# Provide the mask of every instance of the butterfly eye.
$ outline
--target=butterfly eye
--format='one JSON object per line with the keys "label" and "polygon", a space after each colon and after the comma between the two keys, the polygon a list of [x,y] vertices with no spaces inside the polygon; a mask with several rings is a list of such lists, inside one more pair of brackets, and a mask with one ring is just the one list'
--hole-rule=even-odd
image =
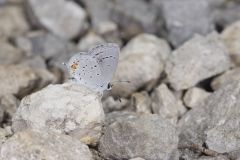
{"label": "butterfly eye", "polygon": [[108,83],[107,90],[111,90],[112,88],[112,84]]}

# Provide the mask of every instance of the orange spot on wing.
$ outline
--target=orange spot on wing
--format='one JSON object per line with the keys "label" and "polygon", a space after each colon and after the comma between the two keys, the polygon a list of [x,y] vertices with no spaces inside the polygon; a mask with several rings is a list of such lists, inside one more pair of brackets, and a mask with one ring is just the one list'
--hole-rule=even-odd
{"label": "orange spot on wing", "polygon": [[77,63],[73,63],[71,66],[72,69],[75,70],[77,69],[78,64]]}

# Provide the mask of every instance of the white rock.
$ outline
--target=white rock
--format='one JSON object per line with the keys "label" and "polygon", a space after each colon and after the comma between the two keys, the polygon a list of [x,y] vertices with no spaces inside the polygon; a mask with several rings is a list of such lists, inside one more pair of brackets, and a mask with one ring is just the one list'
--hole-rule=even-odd
{"label": "white rock", "polygon": [[162,71],[163,71],[164,61],[170,54],[170,48],[166,41],[158,38],[156,36],[148,34],[141,34],[134,38],[122,49],[119,62],[114,81],[125,81],[129,79],[130,83],[119,83],[113,87],[112,92],[113,93],[124,97],[129,95],[141,87],[147,84],[147,88],[157,81]]}
{"label": "white rock", "polygon": [[75,37],[86,29],[87,24],[86,23],[86,11],[73,1],[61,0],[54,1],[44,0],[38,1],[40,0],[28,0],[28,7],[29,13],[32,19],[31,20],[36,22],[37,20],[37,24],[38,26],[42,26],[44,27],[53,33],[63,38],[70,39],[71,39]]}
{"label": "white rock", "polygon": [[20,7],[16,6],[4,6],[6,7],[1,7],[0,12],[0,37],[6,37],[15,36],[24,33],[30,29],[28,28],[30,28],[28,24],[25,16],[23,11]]}
{"label": "white rock", "polygon": [[80,40],[78,44],[78,49],[81,51],[87,51],[94,46],[98,44],[103,43],[106,41],[95,33],[94,32],[90,32]]}
{"label": "white rock", "polygon": [[165,84],[162,84],[156,88],[153,92],[151,96],[152,98],[152,107],[153,113],[159,114],[160,115],[164,118],[168,120],[173,124],[176,124],[181,112],[180,111],[183,106],[180,105],[182,105],[168,88]]}
{"label": "white rock", "polygon": [[15,64],[21,60],[22,58],[23,60],[24,55],[21,51],[21,50],[17,48],[5,41],[0,41],[0,64]]}
{"label": "white rock", "polygon": [[215,90],[216,90],[227,85],[228,84],[232,83],[236,81],[240,81],[240,68],[238,67],[227,71],[221,75],[213,79],[213,81],[211,83],[211,87]]}
{"label": "white rock", "polygon": [[208,92],[200,88],[194,87],[190,89],[185,93],[185,94],[183,98],[185,105],[191,108],[197,107],[196,106],[204,101],[204,99],[208,97],[211,93]]}
{"label": "white rock", "polygon": [[224,44],[221,40],[219,35],[214,32],[205,37],[199,35],[195,35],[195,36],[173,52],[167,63],[165,70],[167,74],[169,82],[174,89],[177,90],[187,89],[194,86],[201,81],[223,72],[229,69],[232,65],[226,48]]}
{"label": "white rock", "polygon": [[239,65],[240,63],[240,21],[237,21],[229,26],[222,32],[221,36],[223,39],[228,49],[230,55],[232,59],[235,63]]}
{"label": "white rock", "polygon": [[103,108],[105,113],[111,112],[114,111],[121,110],[125,107],[126,107],[128,103],[128,99],[120,97],[122,98],[118,99],[115,99],[111,96],[108,96],[107,98],[103,100]]}
{"label": "white rock", "polygon": [[38,160],[42,159],[51,160],[79,160],[80,156],[84,160],[92,160],[92,156],[90,151],[88,147],[84,144],[77,140],[76,140],[69,136],[58,134],[56,134],[44,131],[37,131],[27,130],[22,132],[17,133],[10,138],[2,145],[0,155],[0,160]]}
{"label": "white rock", "polygon": [[60,133],[67,134],[81,140],[83,143],[88,144],[95,145],[98,141],[101,135],[102,123],[104,120],[104,114],[101,103],[99,95],[83,86],[76,84],[73,82],[63,84],[59,85],[50,85],[42,90],[32,94],[24,98],[21,103],[13,120],[13,128],[15,132],[29,128],[44,130],[51,130]]}
{"label": "white rock", "polygon": [[39,79],[35,72],[30,68],[25,66],[17,65],[0,66],[0,91],[1,89],[0,95],[9,94],[19,95],[21,97],[27,94],[36,86],[37,82]]}
{"label": "white rock", "polygon": [[15,114],[16,111],[18,106],[19,106],[20,101],[14,96],[10,94],[3,94],[5,95],[1,95],[0,98],[0,107],[3,108],[4,112],[7,114],[10,119],[12,118],[13,114]]}
{"label": "white rock", "polygon": [[142,92],[133,93],[131,99],[131,104],[130,104],[137,113],[144,114],[151,114],[151,99],[147,92],[144,91]]}

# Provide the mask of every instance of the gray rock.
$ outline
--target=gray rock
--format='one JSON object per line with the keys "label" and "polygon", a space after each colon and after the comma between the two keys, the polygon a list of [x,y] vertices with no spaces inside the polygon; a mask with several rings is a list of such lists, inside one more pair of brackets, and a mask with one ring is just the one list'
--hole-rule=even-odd
{"label": "gray rock", "polygon": [[118,67],[113,81],[125,81],[129,79],[130,83],[119,83],[113,87],[112,92],[115,95],[119,95],[123,97],[127,97],[141,87],[145,85],[147,89],[152,88],[153,84],[155,84],[163,70],[164,62],[170,54],[170,48],[166,41],[149,34],[141,34],[131,40],[122,50],[120,56]]}
{"label": "gray rock", "polygon": [[23,4],[24,0],[0,0],[0,5],[10,5],[8,4],[12,5],[12,4],[16,5]]}
{"label": "gray rock", "polygon": [[201,103],[203,103],[206,98],[210,95],[211,95],[211,93],[206,91],[203,89],[195,87],[192,88],[189,89],[189,91],[188,89],[183,98],[184,102],[185,105],[190,108],[193,108],[197,106]]}
{"label": "gray rock", "polygon": [[120,98],[120,101],[119,99],[115,99],[111,96],[108,97],[102,101],[103,105],[104,112],[106,113],[110,112],[124,109],[127,105],[129,101],[125,98]]}
{"label": "gray rock", "polygon": [[2,108],[6,114],[11,119],[15,113],[20,103],[18,99],[14,96],[10,94],[3,94],[5,95],[1,95],[0,98],[0,108]]}
{"label": "gray rock", "polygon": [[105,122],[106,126],[108,126],[113,123],[122,119],[127,119],[132,118],[137,116],[137,113],[132,111],[113,111],[115,112],[111,112],[107,114],[106,115]]}
{"label": "gray rock", "polygon": [[0,159],[5,160],[13,159],[20,160],[25,160],[29,159],[34,160],[44,159],[51,160],[79,160],[79,158],[86,160],[92,160],[92,156],[90,151],[88,147],[84,144],[79,141],[74,139],[69,136],[42,131],[43,132],[27,130],[26,131],[17,133],[6,141],[1,148]]}
{"label": "gray rock", "polygon": [[39,78],[34,71],[34,70],[28,67],[19,65],[15,65],[3,66],[0,65],[0,79],[1,83],[0,84],[0,88],[1,92],[0,95],[11,94],[17,95],[21,97],[22,97],[30,93],[35,86],[36,86],[39,79]]}
{"label": "gray rock", "polygon": [[133,158],[129,160],[145,160],[143,158],[137,157],[138,158]]}
{"label": "gray rock", "polygon": [[58,36],[66,39],[70,39],[74,38],[83,32],[84,32],[87,26],[86,18],[86,14],[85,10],[78,5],[73,1],[61,0],[55,1],[41,0],[41,2],[37,0],[28,0],[27,3],[28,16],[30,17],[31,22],[39,27],[43,27],[47,29],[53,33]]}
{"label": "gray rock", "polygon": [[4,118],[4,109],[1,104],[1,100],[0,103],[0,124],[1,124]]}
{"label": "gray rock", "polygon": [[157,29],[156,21],[157,17],[156,11],[154,7],[147,2],[143,0],[129,0],[127,4],[123,1],[121,0],[118,0],[114,1],[113,6],[111,10],[111,19],[116,23],[122,28],[124,33],[124,37],[128,38],[142,32],[151,33],[155,33]]}
{"label": "gray rock", "polygon": [[240,21],[237,21],[229,26],[222,32],[221,36],[225,43],[228,49],[230,55],[233,61],[238,65],[240,64],[240,33]]}
{"label": "gray rock", "polygon": [[179,146],[193,144],[201,146],[205,142],[208,148],[219,153],[225,153],[234,151],[240,149],[239,142],[239,136],[240,132],[237,124],[239,124],[239,108],[240,82],[234,82],[221,88],[208,97],[205,101],[205,103],[200,106],[194,108],[190,111],[181,119],[179,123],[180,133],[180,139]]}
{"label": "gray rock", "polygon": [[168,88],[165,84],[162,84],[156,88],[153,92],[151,96],[152,100],[152,107],[153,113],[155,113],[160,115],[164,118],[168,120],[170,122],[175,125],[180,115],[180,109],[184,106],[180,106],[182,105]]}
{"label": "gray rock", "polygon": [[121,39],[120,40],[121,36],[121,32],[120,32],[118,27],[117,24],[111,21],[103,23],[101,23],[101,25],[97,26],[99,27],[95,29],[98,34],[106,40],[104,41],[116,43],[120,46],[122,46],[123,43]]}
{"label": "gray rock", "polygon": [[158,5],[159,4],[162,11],[161,15],[165,21],[166,25],[166,28],[168,32],[168,36],[167,36],[169,40],[173,45],[173,46],[177,47],[184,43],[186,41],[193,37],[193,35],[197,33],[199,34],[203,34],[204,35],[214,30],[214,24],[211,15],[210,8],[208,0],[204,0],[196,2],[191,0],[184,0],[180,1],[176,0],[156,0]]}
{"label": "gray rock", "polygon": [[180,47],[173,52],[167,63],[165,70],[167,74],[169,82],[174,89],[177,90],[187,89],[194,86],[199,82],[203,80],[211,77],[227,70],[232,66],[227,50],[225,46],[217,33],[213,33],[205,37],[199,36],[201,35],[196,35],[190,40]]}
{"label": "gray rock", "polygon": [[57,56],[61,54],[62,53],[66,52],[68,45],[68,43],[64,40],[50,33],[42,31],[36,31],[34,32],[30,32],[23,36],[19,36],[14,39],[15,44],[20,48],[26,53],[29,55],[33,55],[36,56],[36,55],[44,57],[45,59],[49,59],[55,56]]}
{"label": "gray rock", "polygon": [[215,90],[216,90],[227,85],[228,84],[235,82],[233,81],[238,81],[239,83],[240,79],[240,68],[238,67],[227,71],[221,75],[213,79],[213,81],[211,83],[211,87]]}
{"label": "gray rock", "polygon": [[207,156],[209,157],[206,156],[204,157],[203,157],[196,159],[193,160],[230,160],[226,157],[222,156],[213,157]]}
{"label": "gray rock", "polygon": [[105,40],[101,37],[97,35],[97,34],[93,32],[90,32],[82,38],[79,42],[78,44],[78,48],[80,51],[84,51],[85,52],[89,50],[89,48],[93,48],[92,47],[98,44],[105,43]]}
{"label": "gray rock", "polygon": [[224,2],[221,6],[214,10],[213,11],[213,15],[215,23],[219,26],[223,28],[224,28],[229,25],[240,19],[239,11],[240,7],[239,2],[235,1],[224,1]]}
{"label": "gray rock", "polygon": [[[240,149],[240,139],[238,135],[240,134],[240,130],[237,126],[238,123],[239,125],[239,110],[238,113],[231,113],[231,115],[226,115],[229,117],[225,117],[225,116],[213,127],[208,129],[204,132],[206,135],[206,143],[209,148],[219,153],[223,153],[235,151]],[[234,100],[234,98],[238,98],[233,96],[232,97],[232,103],[236,103],[235,102],[239,105],[239,103]],[[222,114],[224,113],[219,113]]]}
{"label": "gray rock", "polygon": [[131,103],[130,105],[137,113],[142,114],[151,114],[151,102],[152,102],[150,97],[146,91],[141,92],[133,93],[131,97]]}
{"label": "gray rock", "polygon": [[106,23],[111,23],[110,17],[112,5],[113,5],[111,0],[97,0],[99,1],[91,0],[77,0],[83,3],[86,7],[87,12],[90,14],[91,20],[94,30],[96,30],[101,26]]}
{"label": "gray rock", "polygon": [[146,115],[139,117],[137,116],[121,119],[113,123],[106,129],[105,133],[101,139],[99,148],[101,152],[105,158],[114,159],[128,159],[136,157],[141,157],[145,159],[152,160],[158,159],[171,160],[175,157],[176,153],[177,145],[178,141],[178,137],[175,129],[169,122],[157,115]]}
{"label": "gray rock", "polygon": [[104,120],[104,114],[100,100],[98,94],[93,92],[89,90],[83,86],[71,82],[59,85],[50,85],[42,90],[32,94],[24,98],[21,102],[16,114],[13,119],[13,128],[15,132],[23,130],[27,128],[37,129],[42,130],[49,130],[63,134],[67,134],[80,140],[84,143],[94,145],[99,142],[98,141],[101,135],[102,124]]}
{"label": "gray rock", "polygon": [[13,6],[8,5],[10,6],[5,6],[0,8],[0,37],[8,37],[17,35],[22,34],[29,30],[29,28],[30,28],[23,11],[19,6]]}
{"label": "gray rock", "polygon": [[36,56],[28,58],[21,62],[21,65],[27,66],[33,69],[36,74],[37,75],[39,79],[35,89],[33,90],[38,90],[48,85],[48,84],[52,84],[57,82],[57,78],[54,74],[47,70],[47,67],[45,61],[39,56]]}
{"label": "gray rock", "polygon": [[70,79],[69,74],[67,67],[62,63],[67,63],[71,57],[75,54],[79,52],[75,45],[71,43],[69,43],[66,49],[67,50],[65,50],[59,54],[55,56],[50,60],[48,64],[50,68],[52,73],[54,73],[54,74],[60,82],[66,81]]}
{"label": "gray rock", "polygon": [[5,41],[0,41],[0,64],[3,65],[11,64],[15,64],[20,61],[20,60],[24,58],[24,55],[22,51],[21,53],[21,50],[15,47],[9,43]]}
{"label": "gray rock", "polygon": [[0,128],[0,150],[3,143],[5,143],[9,136],[10,137],[12,134],[11,130],[9,126],[8,126],[4,128]]}

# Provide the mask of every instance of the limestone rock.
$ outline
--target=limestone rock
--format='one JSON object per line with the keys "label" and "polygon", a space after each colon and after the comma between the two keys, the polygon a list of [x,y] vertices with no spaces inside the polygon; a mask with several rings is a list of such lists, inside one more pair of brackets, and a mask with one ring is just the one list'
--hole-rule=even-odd
{"label": "limestone rock", "polygon": [[118,120],[110,125],[109,125],[100,141],[100,151],[107,160],[107,158],[114,159],[128,159],[136,157],[141,157],[145,159],[151,160],[160,159],[168,159],[174,160],[177,154],[176,149],[177,149],[178,137],[175,129],[169,122],[157,115],[144,115],[139,117],[135,116]]}
{"label": "limestone rock", "polygon": [[6,141],[1,147],[0,158],[2,160],[16,159],[17,160],[25,160],[29,159],[34,160],[44,159],[51,160],[79,160],[79,158],[86,160],[92,160],[92,156],[90,151],[88,147],[84,144],[77,140],[76,140],[69,136],[59,134],[55,134],[48,132],[42,131],[40,132],[38,131],[27,130],[22,132],[17,133]]}
{"label": "limestone rock", "polygon": [[86,19],[86,14],[85,10],[78,5],[74,1],[60,0],[56,1],[42,0],[41,1],[35,0],[27,0],[27,5],[28,15],[30,18],[31,22],[39,27],[43,27],[47,29],[53,33],[58,36],[66,39],[70,39],[74,38],[84,31],[85,30],[87,26]]}
{"label": "limestone rock", "polygon": [[26,97],[22,100],[16,114],[13,119],[13,128],[15,132],[23,130],[27,128],[43,130],[49,130],[63,134],[67,134],[80,140],[84,143],[94,145],[99,142],[98,141],[101,135],[102,124],[104,120],[104,114],[100,100],[98,94],[90,90],[85,87],[80,85],[73,82],[63,84],[55,85],[50,85],[42,90],[41,90]]}
{"label": "limestone rock", "polygon": [[204,101],[211,93],[208,92],[200,88],[194,87],[192,88],[190,88],[185,94],[183,98],[185,105],[191,108],[193,108],[199,105],[199,104],[204,102]]}
{"label": "limestone rock", "polygon": [[0,37],[9,37],[17,35],[22,34],[29,30],[29,24],[28,24],[23,10],[18,6],[9,6],[11,5],[7,6],[1,7],[0,12]]}
{"label": "limestone rock", "polygon": [[167,63],[165,70],[167,74],[169,82],[174,89],[177,90],[187,89],[194,86],[199,82],[206,79],[223,72],[230,68],[232,64],[228,55],[227,49],[221,40],[219,35],[217,33],[213,33],[205,37],[196,34],[193,38],[177,49],[173,52]]}
{"label": "limestone rock", "polygon": [[112,92],[114,94],[126,97],[141,87],[146,86],[145,88],[152,88],[151,85],[155,84],[160,75],[163,70],[164,62],[170,54],[170,48],[166,41],[149,34],[142,34],[132,39],[124,48],[123,48],[121,52],[117,70],[113,81],[128,81],[129,79],[130,83],[119,83],[113,87]]}
{"label": "limestone rock", "polygon": [[161,115],[162,117],[166,119],[170,122],[175,125],[180,115],[180,109],[184,106],[180,106],[182,105],[168,88],[165,84],[161,84],[154,90],[151,96],[152,100],[152,107],[153,113]]}

